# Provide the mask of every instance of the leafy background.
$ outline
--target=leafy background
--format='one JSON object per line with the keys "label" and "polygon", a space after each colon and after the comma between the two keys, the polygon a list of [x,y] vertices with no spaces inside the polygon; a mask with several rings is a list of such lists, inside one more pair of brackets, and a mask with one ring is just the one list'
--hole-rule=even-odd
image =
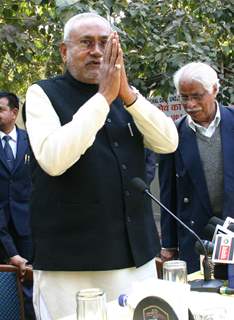
{"label": "leafy background", "polygon": [[131,83],[147,96],[161,95],[165,97],[174,91],[172,80],[173,73],[181,66],[192,61],[201,61],[208,62],[218,72],[221,83],[219,100],[225,104],[234,104],[233,74],[234,69],[233,56],[233,17],[234,5],[233,0],[150,0],[146,1],[108,0],[93,1],[59,0],[55,1],[43,0],[23,0],[19,1],[7,0],[0,0],[0,90],[9,90],[17,93],[23,101],[28,86],[39,79],[55,75],[62,72],[63,68],[58,49],[61,40],[64,23],[74,14],[87,11],[96,11],[112,22],[118,28],[124,50],[128,75]]}

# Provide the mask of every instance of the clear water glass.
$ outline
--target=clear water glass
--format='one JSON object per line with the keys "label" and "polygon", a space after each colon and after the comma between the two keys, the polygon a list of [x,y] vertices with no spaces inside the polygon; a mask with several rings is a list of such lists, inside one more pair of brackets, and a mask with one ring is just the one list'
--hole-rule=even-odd
{"label": "clear water glass", "polygon": [[164,262],[163,267],[163,279],[165,280],[182,283],[187,283],[187,266],[185,261],[179,260],[172,260]]}
{"label": "clear water glass", "polygon": [[77,320],[107,320],[107,314],[106,297],[105,293],[102,289],[96,288],[92,288],[88,289],[83,289],[77,292],[76,296],[77,308]]}

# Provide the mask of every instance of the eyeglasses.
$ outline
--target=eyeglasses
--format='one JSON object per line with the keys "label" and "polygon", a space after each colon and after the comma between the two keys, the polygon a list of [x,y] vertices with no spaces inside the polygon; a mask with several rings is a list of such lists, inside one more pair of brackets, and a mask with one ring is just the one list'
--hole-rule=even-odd
{"label": "eyeglasses", "polygon": [[0,103],[0,111],[8,110],[10,107],[5,105],[1,105]]}
{"label": "eyeglasses", "polygon": [[200,94],[184,95],[180,95],[179,98],[180,102],[183,103],[188,103],[190,99],[191,100],[201,101],[207,93],[207,91],[203,92],[205,93]]}
{"label": "eyeglasses", "polygon": [[79,48],[79,50],[83,51],[88,50],[92,50],[96,47],[97,43],[99,48],[101,51],[104,51],[105,48],[107,43],[108,38],[104,38],[102,39],[97,41],[90,39],[82,39],[77,42],[72,41],[70,40],[66,40],[65,43],[72,43],[75,47]]}

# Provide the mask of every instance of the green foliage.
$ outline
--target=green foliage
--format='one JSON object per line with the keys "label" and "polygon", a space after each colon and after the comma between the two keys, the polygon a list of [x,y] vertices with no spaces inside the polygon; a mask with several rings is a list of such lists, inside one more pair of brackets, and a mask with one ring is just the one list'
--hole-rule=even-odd
{"label": "green foliage", "polygon": [[187,1],[183,0],[165,1],[137,1],[131,2],[128,8],[125,12],[125,18],[120,22],[128,36],[125,41],[128,54],[129,74],[132,79],[145,93],[150,91],[154,95],[161,94],[165,96],[173,90],[172,78],[173,74],[178,68],[186,63],[193,61],[203,61],[208,63],[214,67],[219,74],[221,81],[222,94],[221,98],[226,102],[230,101],[234,102],[234,95],[232,82],[233,74],[233,35],[232,31],[233,9],[230,1],[220,1],[214,0],[202,1]]}
{"label": "green foliage", "polygon": [[[61,31],[61,26],[57,20],[55,9],[48,4],[42,5],[38,5],[39,1],[4,1],[0,8],[0,38],[2,44],[0,48],[0,84],[1,88],[14,91],[21,95],[24,94],[28,85],[44,76],[49,68],[50,57],[55,49],[56,51],[57,36]],[[58,71],[57,64],[54,64],[53,73]]]}
{"label": "green foliage", "polygon": [[1,41],[0,52],[0,88],[15,91],[23,97],[28,86],[39,79],[61,73],[63,68],[58,50],[64,23],[68,18],[77,13],[94,10],[106,17],[118,27],[124,49],[129,81],[147,95],[155,95],[160,94],[164,96],[174,91],[172,80],[173,73],[181,66],[188,62],[200,60],[207,62],[215,68],[221,80],[221,93],[219,98],[225,103],[234,103],[234,94],[232,82],[234,68],[233,63],[233,7],[230,0],[137,0],[132,1],[122,0],[115,1],[111,0],[59,0],[55,1],[45,0],[23,0],[19,1],[7,0],[0,0],[0,37]]}

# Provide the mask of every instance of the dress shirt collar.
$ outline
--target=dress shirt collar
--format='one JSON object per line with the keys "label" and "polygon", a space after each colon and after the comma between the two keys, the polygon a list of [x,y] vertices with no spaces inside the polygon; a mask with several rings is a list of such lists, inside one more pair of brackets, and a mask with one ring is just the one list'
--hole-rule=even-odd
{"label": "dress shirt collar", "polygon": [[[13,130],[8,134],[7,135],[11,137],[11,138],[16,144],[17,140],[17,135],[16,126],[14,126]],[[2,141],[3,137],[7,134],[1,131],[0,132],[0,137]]]}
{"label": "dress shirt collar", "polygon": [[198,124],[193,121],[190,115],[187,115],[187,119],[188,125],[195,133],[196,131],[205,136],[210,138],[214,133],[216,129],[219,125],[221,118],[221,116],[219,106],[217,101],[216,100],[217,111],[216,109],[216,114],[214,118],[207,128],[202,126]]}

